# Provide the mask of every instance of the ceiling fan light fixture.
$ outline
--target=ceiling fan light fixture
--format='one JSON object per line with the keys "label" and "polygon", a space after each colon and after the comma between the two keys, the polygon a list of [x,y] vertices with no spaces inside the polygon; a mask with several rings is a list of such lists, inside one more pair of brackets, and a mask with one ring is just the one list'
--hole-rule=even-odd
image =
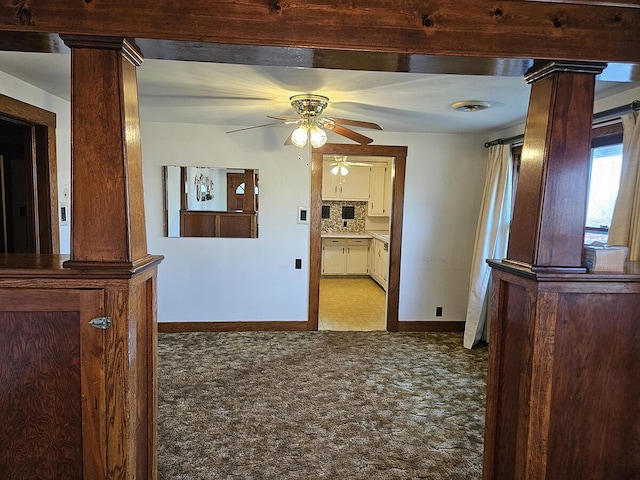
{"label": "ceiling fan light fixture", "polygon": [[291,143],[295,146],[299,148],[303,148],[307,144],[308,136],[308,125],[301,125],[292,132],[291,137]]}
{"label": "ceiling fan light fixture", "polygon": [[301,94],[297,95],[294,95],[289,98],[292,106],[296,111],[300,115],[304,118],[311,116],[319,116],[327,106],[329,101],[328,97],[322,95],[306,94]]}
{"label": "ceiling fan light fixture", "polygon": [[481,111],[487,109],[491,106],[490,102],[478,100],[464,100],[466,101],[461,101],[451,104],[451,108],[457,111],[469,113]]}
{"label": "ceiling fan light fixture", "polygon": [[309,137],[311,145],[316,148],[322,147],[327,141],[327,135],[325,131],[316,124],[313,124],[309,129]]}
{"label": "ceiling fan light fixture", "polygon": [[343,176],[348,175],[349,171],[346,165],[347,159],[346,155],[342,157],[336,156],[334,158],[336,162],[333,167],[330,171],[334,176],[339,174]]}

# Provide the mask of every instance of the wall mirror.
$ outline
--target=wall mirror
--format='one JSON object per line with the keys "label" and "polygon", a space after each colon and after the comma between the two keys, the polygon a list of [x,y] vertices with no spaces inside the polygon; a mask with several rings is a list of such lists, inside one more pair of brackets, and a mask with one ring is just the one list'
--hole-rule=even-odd
{"label": "wall mirror", "polygon": [[176,166],[163,166],[164,200],[164,223],[165,237],[205,237],[258,238],[258,169]]}

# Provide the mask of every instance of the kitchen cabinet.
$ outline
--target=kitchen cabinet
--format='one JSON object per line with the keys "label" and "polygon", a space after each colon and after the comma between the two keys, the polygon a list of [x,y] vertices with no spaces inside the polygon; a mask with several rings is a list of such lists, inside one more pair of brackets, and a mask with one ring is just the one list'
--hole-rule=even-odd
{"label": "kitchen cabinet", "polygon": [[387,290],[389,259],[388,244],[389,243],[376,238],[372,238],[371,243],[369,262],[369,274],[376,282],[382,286],[385,291]]}
{"label": "kitchen cabinet", "polygon": [[369,184],[370,168],[361,166],[348,166],[349,172],[346,176],[331,174],[331,160],[323,161],[322,200],[369,201]]}
{"label": "kitchen cabinet", "polygon": [[347,239],[346,266],[346,275],[368,275],[368,261],[369,239]]}
{"label": "kitchen cabinet", "polygon": [[368,263],[369,238],[324,238],[322,241],[322,275],[368,275]]}
{"label": "kitchen cabinet", "polygon": [[389,216],[391,204],[391,170],[388,165],[372,165],[370,173],[369,193],[368,216]]}
{"label": "kitchen cabinet", "polygon": [[322,275],[340,275],[345,274],[346,270],[345,258],[346,252],[346,239],[342,238],[326,238],[322,240]]}

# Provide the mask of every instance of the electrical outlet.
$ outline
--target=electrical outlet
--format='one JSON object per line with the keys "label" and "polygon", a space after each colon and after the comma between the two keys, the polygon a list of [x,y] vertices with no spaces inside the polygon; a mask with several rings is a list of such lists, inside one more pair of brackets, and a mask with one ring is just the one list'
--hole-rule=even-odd
{"label": "electrical outlet", "polygon": [[295,269],[301,269],[302,267],[302,259],[295,259]]}
{"label": "electrical outlet", "polygon": [[443,313],[443,308],[441,306],[437,306],[439,307],[436,307],[436,317],[442,317]]}

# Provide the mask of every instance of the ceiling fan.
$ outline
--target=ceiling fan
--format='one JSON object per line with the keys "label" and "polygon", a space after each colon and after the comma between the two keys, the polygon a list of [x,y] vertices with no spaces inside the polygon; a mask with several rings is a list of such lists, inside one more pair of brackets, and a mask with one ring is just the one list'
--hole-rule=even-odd
{"label": "ceiling fan", "polygon": [[360,166],[369,167],[372,165],[368,163],[364,163],[349,161],[347,156],[334,156],[335,161],[330,164],[331,167],[330,172],[334,175],[338,175],[338,173],[343,176],[347,175],[349,173],[348,166]]}
{"label": "ceiling fan", "polygon": [[329,102],[329,98],[321,95],[307,94],[300,94],[290,97],[291,105],[300,117],[286,116],[267,116],[280,121],[271,123],[238,129],[226,133],[231,133],[274,125],[299,125],[291,134],[285,142],[285,145],[292,144],[302,149],[309,142],[313,147],[318,148],[325,144],[327,140],[326,129],[361,144],[370,144],[374,140],[353,130],[344,125],[370,129],[383,130],[377,123],[329,117],[320,117]]}

